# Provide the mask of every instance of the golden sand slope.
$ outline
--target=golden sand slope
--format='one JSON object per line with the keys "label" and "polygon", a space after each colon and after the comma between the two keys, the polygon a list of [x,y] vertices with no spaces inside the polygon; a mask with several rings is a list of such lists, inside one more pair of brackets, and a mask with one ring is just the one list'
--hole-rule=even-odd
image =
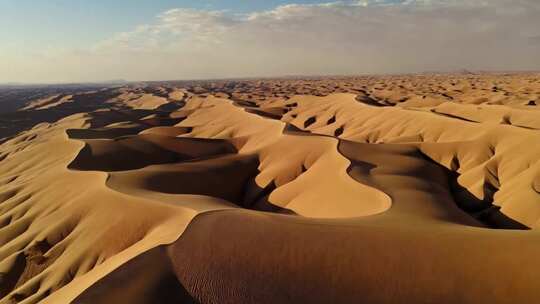
{"label": "golden sand slope", "polygon": [[[268,81],[251,82],[143,85],[70,96],[70,102],[56,103],[57,96],[35,104],[15,115],[1,117],[13,120],[23,114],[31,119],[12,125],[26,131],[12,136],[0,146],[0,303],[359,303],[533,303],[538,297],[540,240],[537,231],[540,214],[540,173],[536,106],[528,104],[540,95],[531,75],[503,76],[489,75]],[[332,92],[348,92],[323,96],[302,96],[301,92],[322,95]]]}
{"label": "golden sand slope", "polygon": [[[34,304],[53,293],[51,303],[67,302],[96,280],[131,258],[153,247],[174,241],[197,212],[197,208],[208,210],[224,207],[220,200],[209,198],[188,208],[173,207],[110,190],[105,184],[108,175],[98,172],[78,172],[65,168],[83,146],[81,142],[69,140],[64,132],[66,128],[79,128],[84,126],[84,117],[79,114],[52,125],[43,125],[3,144],[3,153],[10,153],[2,162],[1,170],[4,181],[2,192],[1,268],[3,273],[2,282],[4,301],[11,299]],[[191,197],[184,197],[187,202]],[[65,285],[70,287],[61,289]]]}
{"label": "golden sand slope", "polygon": [[[540,216],[540,197],[534,187],[534,179],[540,169],[538,161],[538,149],[530,147],[531,143],[540,142],[540,134],[534,130],[506,124],[492,123],[488,120],[484,123],[477,123],[400,108],[379,108],[367,106],[356,102],[353,95],[342,95],[323,98],[311,97],[299,97],[291,99],[300,105],[286,114],[283,120],[314,133],[327,134],[335,134],[336,130],[340,130],[340,138],[357,142],[378,143],[413,143],[427,156],[451,170],[460,173],[459,184],[481,200],[493,201],[500,206],[503,213],[531,227],[535,226]],[[468,106],[461,106],[464,113],[470,110]],[[311,118],[314,122],[307,127],[306,124]],[[534,113],[529,113],[532,121]],[[327,123],[332,116],[332,123]]]}

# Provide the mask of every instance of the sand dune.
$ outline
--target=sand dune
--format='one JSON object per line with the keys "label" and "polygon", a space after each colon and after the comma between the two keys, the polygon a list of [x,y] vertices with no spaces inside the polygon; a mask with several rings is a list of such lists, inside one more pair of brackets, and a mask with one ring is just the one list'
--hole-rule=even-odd
{"label": "sand dune", "polygon": [[438,75],[160,83],[140,84],[69,95],[56,94],[27,103],[17,112],[0,114],[3,142],[0,147],[0,303],[430,303],[533,303],[538,297],[540,238],[537,232],[540,218],[540,151],[534,144],[540,142],[538,110],[540,88],[537,74],[484,75]]}

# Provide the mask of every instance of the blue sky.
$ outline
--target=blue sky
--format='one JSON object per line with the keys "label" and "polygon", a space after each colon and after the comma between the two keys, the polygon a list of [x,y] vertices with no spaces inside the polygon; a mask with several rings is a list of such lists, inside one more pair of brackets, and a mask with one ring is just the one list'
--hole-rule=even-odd
{"label": "blue sky", "polygon": [[[229,0],[200,1],[172,0],[0,0],[0,38],[4,43],[25,46],[41,46],[50,44],[57,46],[77,46],[82,47],[94,41],[105,39],[113,33],[127,31],[140,24],[150,20],[161,12],[178,7],[219,10],[228,10],[241,13],[268,9],[292,2],[281,0],[259,0],[251,1]],[[327,1],[312,1],[298,0],[293,3],[321,3]]]}
{"label": "blue sky", "polygon": [[222,1],[148,0],[0,0],[0,82],[50,83],[99,81],[114,79],[139,80],[162,80],[295,75],[408,73],[412,72],[470,70],[540,70],[540,0],[351,0],[333,1],[288,0],[251,1],[229,0]]}

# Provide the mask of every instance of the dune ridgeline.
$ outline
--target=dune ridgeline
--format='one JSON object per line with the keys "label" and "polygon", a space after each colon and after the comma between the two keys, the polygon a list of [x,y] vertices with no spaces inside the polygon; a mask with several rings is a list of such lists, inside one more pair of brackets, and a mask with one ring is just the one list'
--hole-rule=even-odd
{"label": "dune ridgeline", "polygon": [[16,111],[0,113],[0,303],[371,303],[534,303],[540,296],[540,111],[540,75],[438,75],[147,83],[50,96],[27,102]]}

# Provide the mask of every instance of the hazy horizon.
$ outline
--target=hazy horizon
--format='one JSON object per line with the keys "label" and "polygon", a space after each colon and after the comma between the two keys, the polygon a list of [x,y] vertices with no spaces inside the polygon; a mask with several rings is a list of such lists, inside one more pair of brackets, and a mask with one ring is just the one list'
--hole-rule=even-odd
{"label": "hazy horizon", "polygon": [[215,81],[261,79],[270,79],[306,78],[351,77],[363,77],[372,76],[376,77],[414,75],[430,75],[434,74],[449,75],[457,75],[470,73],[479,75],[484,74],[492,74],[496,75],[501,74],[526,74],[531,73],[535,74],[540,73],[540,70],[480,70],[458,69],[456,70],[427,71],[394,73],[368,73],[346,74],[314,74],[282,75],[252,76],[223,77],[209,78],[181,78],[177,79],[133,80],[117,79],[85,81],[35,82],[0,82],[0,86],[43,86],[66,85],[76,85],[81,84],[86,85],[90,85],[130,83],[148,83],[194,81]]}
{"label": "hazy horizon", "polygon": [[149,81],[273,77],[292,75],[349,75],[417,73],[434,71],[449,72],[465,69],[491,71],[527,71],[540,70],[540,2],[533,0],[494,0],[490,1],[436,0],[296,1],[176,1],[170,0],[148,1],[59,1],[55,2],[0,0],[0,70],[0,83],[48,84],[101,82],[110,80]]}

